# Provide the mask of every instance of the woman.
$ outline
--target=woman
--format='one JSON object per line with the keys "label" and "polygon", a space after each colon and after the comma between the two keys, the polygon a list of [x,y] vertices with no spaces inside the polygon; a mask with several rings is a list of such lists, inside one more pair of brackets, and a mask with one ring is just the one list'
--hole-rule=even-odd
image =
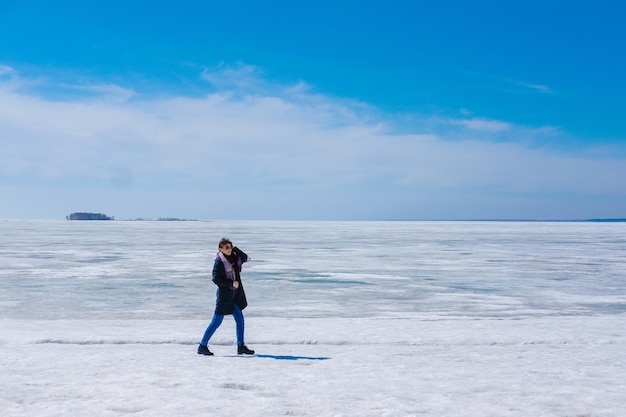
{"label": "woman", "polygon": [[242,264],[248,260],[248,256],[243,251],[233,246],[230,240],[222,238],[218,245],[219,251],[216,257],[212,273],[212,280],[218,287],[215,313],[211,322],[206,330],[198,348],[198,354],[213,355],[208,346],[209,340],[221,324],[225,315],[233,315],[236,322],[236,331],[238,348],[236,353],[250,355],[256,353],[244,344],[244,319],[242,311],[247,305],[246,296],[241,281],[240,275]]}

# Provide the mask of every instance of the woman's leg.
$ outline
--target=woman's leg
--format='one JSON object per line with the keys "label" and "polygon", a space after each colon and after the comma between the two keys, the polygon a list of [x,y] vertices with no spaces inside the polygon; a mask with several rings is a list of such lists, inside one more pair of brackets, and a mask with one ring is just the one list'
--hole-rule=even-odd
{"label": "woman's leg", "polygon": [[209,341],[212,336],[222,323],[224,316],[219,314],[215,313],[211,322],[205,331],[204,335],[201,341],[201,345],[207,346]]}
{"label": "woman's leg", "polygon": [[244,345],[244,333],[245,327],[243,314],[240,308],[235,304],[233,312],[233,316],[236,322],[236,326],[237,342],[238,345]]}

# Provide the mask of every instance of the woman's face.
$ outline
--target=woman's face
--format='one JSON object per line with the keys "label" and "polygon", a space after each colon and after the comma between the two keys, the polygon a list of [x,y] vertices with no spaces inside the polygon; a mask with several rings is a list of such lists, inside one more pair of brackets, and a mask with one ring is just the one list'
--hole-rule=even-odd
{"label": "woman's face", "polygon": [[221,252],[225,255],[230,255],[232,252],[232,246],[231,244],[227,244],[222,247],[219,248],[220,252]]}

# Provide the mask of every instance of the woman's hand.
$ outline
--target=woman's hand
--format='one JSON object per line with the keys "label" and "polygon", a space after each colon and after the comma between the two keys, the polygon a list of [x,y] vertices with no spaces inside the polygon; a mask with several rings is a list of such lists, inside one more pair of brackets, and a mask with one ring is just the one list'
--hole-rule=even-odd
{"label": "woman's hand", "polygon": [[233,287],[236,289],[240,288],[239,287],[239,282],[235,280],[233,283]]}

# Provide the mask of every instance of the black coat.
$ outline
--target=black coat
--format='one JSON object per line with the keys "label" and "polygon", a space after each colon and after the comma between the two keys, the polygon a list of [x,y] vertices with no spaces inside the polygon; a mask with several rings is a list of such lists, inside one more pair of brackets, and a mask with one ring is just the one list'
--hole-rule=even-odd
{"label": "black coat", "polygon": [[233,267],[239,286],[237,289],[232,288],[232,281],[227,278],[225,267],[219,255],[215,260],[212,275],[212,280],[218,287],[215,313],[221,315],[229,315],[233,313],[235,304],[242,310],[247,306],[247,301],[244,289],[241,281],[240,274],[242,268],[242,264],[248,260],[248,256],[238,248],[234,247],[231,255],[226,257]]}

